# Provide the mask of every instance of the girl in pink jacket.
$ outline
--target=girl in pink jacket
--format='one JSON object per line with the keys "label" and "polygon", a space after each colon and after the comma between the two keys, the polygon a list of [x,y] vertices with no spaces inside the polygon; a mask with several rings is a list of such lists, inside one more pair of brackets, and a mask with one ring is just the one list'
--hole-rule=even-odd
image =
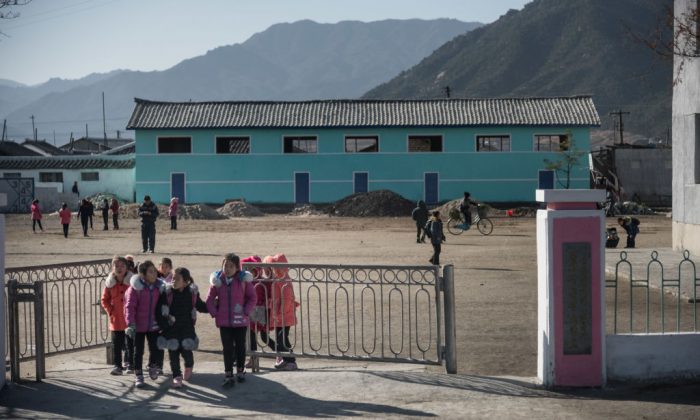
{"label": "girl in pink jacket", "polygon": [[136,377],[135,385],[138,389],[144,386],[144,379],[142,369],[145,341],[148,340],[149,352],[149,377],[155,381],[158,377],[159,350],[157,344],[159,332],[156,316],[156,308],[161,291],[165,288],[164,282],[157,277],[157,271],[153,261],[147,260],[138,265],[138,273],[130,278],[130,285],[125,294],[125,316],[127,325],[126,334],[134,340],[134,369]]}
{"label": "girl in pink jacket", "polygon": [[58,212],[63,229],[64,237],[67,238],[69,229],[69,226],[72,214],[66,203],[62,203],[62,208]]}
{"label": "girl in pink jacket", "polygon": [[[292,326],[296,325],[296,309],[299,305],[295,300],[294,285],[288,275],[288,268],[284,267],[271,269],[271,277],[272,283],[270,301],[269,299],[270,311],[269,328],[274,329],[276,338],[276,351],[292,353],[293,347],[289,340],[289,333]],[[297,370],[296,358],[289,356],[284,357],[277,357],[275,365],[275,369],[286,370]],[[263,263],[272,263],[283,264],[288,262],[285,254],[279,254],[272,256],[267,256],[263,259]],[[275,346],[275,343],[270,340],[268,342],[271,346]]]}
{"label": "girl in pink jacket", "polygon": [[[215,320],[216,325],[220,330],[220,335],[223,348],[225,378],[222,385],[227,388],[234,386],[236,381],[245,382],[245,372],[246,334],[249,323],[249,315],[256,302],[256,294],[252,283],[253,277],[251,273],[241,270],[240,258],[231,252],[224,257],[221,270],[213,272],[210,277],[210,285],[206,301],[208,311]],[[236,363],[237,373],[235,380],[233,374],[234,358]]]}
{"label": "girl in pink jacket", "polygon": [[32,226],[33,232],[36,233],[35,230],[37,223],[42,233],[43,232],[43,228],[41,223],[42,215],[41,211],[39,207],[39,200],[35,198],[32,202],[30,209],[31,210]]}
{"label": "girl in pink jacket", "polygon": [[171,230],[177,230],[177,225],[178,205],[178,201],[179,201],[177,197],[172,197],[170,201],[169,209],[168,210],[168,214],[170,218],[171,224]]}

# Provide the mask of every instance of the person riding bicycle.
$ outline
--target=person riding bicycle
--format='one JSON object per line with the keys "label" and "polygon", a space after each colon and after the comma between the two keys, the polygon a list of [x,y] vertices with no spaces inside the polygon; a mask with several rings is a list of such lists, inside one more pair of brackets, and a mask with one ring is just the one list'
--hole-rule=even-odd
{"label": "person riding bicycle", "polygon": [[477,205],[477,203],[471,200],[469,192],[464,192],[464,197],[459,206],[460,213],[461,213],[464,221],[463,226],[464,226],[464,230],[468,230],[471,226],[472,220],[470,208],[470,205]]}

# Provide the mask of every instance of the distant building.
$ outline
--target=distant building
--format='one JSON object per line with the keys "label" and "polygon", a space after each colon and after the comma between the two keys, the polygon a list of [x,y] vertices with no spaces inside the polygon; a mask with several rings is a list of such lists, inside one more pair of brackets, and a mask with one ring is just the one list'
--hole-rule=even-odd
{"label": "distant building", "polygon": [[0,156],[42,156],[42,154],[36,151],[12,141],[0,141]]}
{"label": "distant building", "polygon": [[[411,200],[424,200],[430,204],[460,197],[469,190],[476,199],[487,201],[534,201],[540,171],[545,169],[545,159],[557,161],[568,144],[567,135],[573,135],[576,149],[588,152],[590,148],[590,128],[601,124],[591,96],[577,97],[419,100],[339,100],[284,102],[159,102],[138,99],[127,128],[135,130],[136,154],[135,190],[138,198],[148,194],[156,201],[164,204],[174,195],[187,202],[221,203],[230,198],[244,198],[252,202],[283,203],[331,202],[353,193],[384,189],[392,190]],[[570,171],[571,188],[589,188],[589,177],[586,159]]]}
{"label": "distant building", "polygon": [[81,137],[70,142],[60,147],[61,150],[73,154],[95,154],[104,152],[125,145],[134,141],[133,139],[123,138],[109,138],[105,139],[100,137]]}
{"label": "distant building", "polygon": [[[673,247],[678,250],[689,250],[692,256],[700,255],[700,57],[680,57],[676,55],[674,59],[674,75],[680,74],[681,81],[673,86],[672,118],[673,154]],[[683,20],[682,14],[686,14],[694,8],[700,7],[697,0],[675,0],[674,11],[677,22]],[[682,62],[682,72],[678,71]],[[683,51],[684,45],[678,46]],[[679,41],[684,42],[683,36]],[[698,30],[696,25],[693,30]]]}
{"label": "distant building", "polygon": [[67,153],[61,149],[49,143],[44,140],[33,140],[27,139],[21,144],[26,148],[36,152],[44,156],[49,156],[66,155]]}

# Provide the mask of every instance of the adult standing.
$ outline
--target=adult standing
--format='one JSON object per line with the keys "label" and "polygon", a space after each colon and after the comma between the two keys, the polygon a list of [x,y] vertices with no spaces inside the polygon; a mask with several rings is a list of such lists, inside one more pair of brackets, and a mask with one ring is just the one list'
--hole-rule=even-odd
{"label": "adult standing", "polygon": [[138,215],[141,219],[142,252],[146,253],[147,252],[154,253],[156,232],[155,222],[159,214],[157,206],[151,199],[149,195],[146,195],[142,204],[138,210]]}
{"label": "adult standing", "polygon": [[78,185],[77,181],[74,181],[74,183],[72,187],[72,192],[78,196],[79,196],[79,192]]}
{"label": "adult standing", "polygon": [[76,218],[80,220],[83,231],[83,236],[88,238],[88,227],[90,216],[91,211],[91,207],[87,199],[82,199],[78,211]]}
{"label": "adult standing", "polygon": [[35,234],[36,232],[35,228],[36,228],[37,223],[42,233],[43,232],[43,228],[41,223],[42,215],[39,205],[39,199],[34,199],[30,207],[32,222],[32,229]]}
{"label": "adult standing", "polygon": [[88,214],[90,229],[93,229],[93,222],[94,210],[94,206],[92,202],[90,200],[86,199],[87,205],[89,210]]}
{"label": "adult standing", "polygon": [[432,216],[427,226],[426,226],[430,233],[431,243],[433,247],[433,254],[429,261],[432,265],[441,265],[439,260],[441,251],[441,244],[444,239],[443,224],[441,220],[439,211],[433,211]]}
{"label": "adult standing", "polygon": [[104,228],[103,226],[103,230],[108,230],[109,210],[110,208],[109,203],[107,198],[104,198],[102,203],[100,207],[102,213]]}
{"label": "adult standing", "polygon": [[412,219],[415,221],[417,229],[417,238],[416,242],[421,243],[425,241],[426,232],[425,231],[425,226],[428,220],[429,215],[427,207],[424,201],[420,200],[417,207],[412,211]]}
{"label": "adult standing", "polygon": [[113,229],[118,231],[119,227],[118,221],[119,215],[119,209],[120,207],[117,199],[116,198],[112,198],[110,208],[112,212]]}

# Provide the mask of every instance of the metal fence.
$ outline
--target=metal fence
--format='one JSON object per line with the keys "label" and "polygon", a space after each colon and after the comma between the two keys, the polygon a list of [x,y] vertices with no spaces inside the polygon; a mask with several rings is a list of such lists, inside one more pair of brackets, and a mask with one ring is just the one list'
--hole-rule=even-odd
{"label": "metal fence", "polygon": [[[367,266],[245,263],[245,269],[259,274],[259,282],[255,287],[264,301],[261,306],[267,312],[265,328],[272,340],[277,340],[275,330],[290,324],[288,336],[293,352],[282,351],[257,335],[257,351],[248,351],[253,356],[286,356],[351,360],[382,361],[433,364],[440,364],[446,360],[448,372],[453,373],[457,370],[454,355],[454,302],[452,266],[446,267],[441,278],[438,267],[426,266]],[[289,291],[293,294],[298,306],[295,319],[284,319],[274,315]],[[269,275],[276,271],[281,275]]]}
{"label": "metal fence", "polygon": [[[105,345],[109,341],[108,318],[100,306],[101,293],[104,287],[104,280],[111,268],[111,259],[84,262],[13,268],[5,269],[5,285],[11,284],[13,279],[20,285],[31,285],[39,282],[43,285],[44,343],[44,354],[49,355],[76,351]],[[17,348],[19,361],[26,361],[34,359],[36,355],[35,322],[33,304],[28,302],[17,302],[17,311],[13,315],[17,321],[18,327],[16,332]],[[10,354],[10,330],[6,324],[5,331],[7,350],[6,354]]]}
{"label": "metal fence", "polygon": [[606,317],[608,323],[607,330],[613,334],[624,333],[663,333],[698,332],[698,291],[700,284],[695,264],[690,258],[689,251],[684,251],[682,260],[668,271],[660,260],[657,251],[652,252],[644,270],[634,270],[626,252],[622,251],[616,264],[614,276],[606,281],[606,293],[608,313]]}

